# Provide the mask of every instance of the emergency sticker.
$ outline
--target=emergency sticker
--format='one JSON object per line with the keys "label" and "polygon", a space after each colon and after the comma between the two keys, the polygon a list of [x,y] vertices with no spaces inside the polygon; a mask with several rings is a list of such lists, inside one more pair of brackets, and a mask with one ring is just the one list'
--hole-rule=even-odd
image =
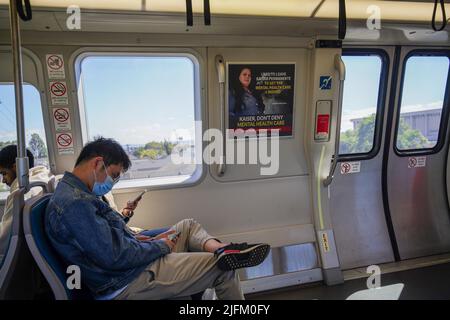
{"label": "emergency sticker", "polygon": [[49,82],[49,87],[51,95],[51,101],[53,105],[67,105],[68,101],[67,86],[65,81],[53,81]]}
{"label": "emergency sticker", "polygon": [[69,108],[53,108],[53,113],[52,111],[55,128],[56,131],[67,131],[71,130],[70,115],[70,113]]}
{"label": "emergency sticker", "polygon": [[341,163],[341,169],[340,171],[342,175],[357,173],[359,173],[361,170],[361,162],[359,161],[357,162],[345,162]]}
{"label": "emergency sticker", "polygon": [[47,54],[46,57],[46,63],[48,75],[49,80],[50,79],[65,79],[65,71],[64,64],[63,55],[59,54]]}
{"label": "emergency sticker", "polygon": [[326,232],[323,232],[319,235],[321,236],[321,240],[324,252],[328,252],[330,251],[330,247],[328,239],[328,236]]}

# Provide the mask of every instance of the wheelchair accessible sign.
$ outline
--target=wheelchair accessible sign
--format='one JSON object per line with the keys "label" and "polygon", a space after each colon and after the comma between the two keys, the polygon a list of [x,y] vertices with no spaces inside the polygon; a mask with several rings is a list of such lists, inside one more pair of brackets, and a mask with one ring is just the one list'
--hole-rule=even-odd
{"label": "wheelchair accessible sign", "polygon": [[332,76],[320,76],[320,82],[319,86],[320,90],[331,90],[332,86]]}

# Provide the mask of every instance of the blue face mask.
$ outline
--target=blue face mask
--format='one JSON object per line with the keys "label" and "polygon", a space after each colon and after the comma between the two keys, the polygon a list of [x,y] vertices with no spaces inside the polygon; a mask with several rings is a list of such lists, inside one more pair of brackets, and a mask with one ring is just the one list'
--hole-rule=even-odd
{"label": "blue face mask", "polygon": [[[95,181],[94,185],[92,190],[94,194],[98,196],[102,196],[106,194],[111,191],[115,183],[112,177],[107,173],[105,164],[103,163],[107,176],[104,182],[99,182]],[[96,175],[94,170],[94,173],[95,179],[96,181]]]}

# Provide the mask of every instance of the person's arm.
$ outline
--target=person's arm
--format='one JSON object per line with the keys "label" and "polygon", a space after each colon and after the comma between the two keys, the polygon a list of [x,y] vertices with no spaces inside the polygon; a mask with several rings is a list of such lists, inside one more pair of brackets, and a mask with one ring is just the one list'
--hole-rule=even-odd
{"label": "person's arm", "polygon": [[122,217],[125,223],[128,223],[133,215],[134,215],[134,209],[132,210],[127,207],[123,209],[119,212],[119,210],[116,204],[115,203],[114,198],[111,192],[110,192],[99,198],[106,203],[114,210],[119,213]]}
{"label": "person's arm", "polygon": [[93,261],[102,268],[113,270],[124,270],[148,264],[161,257],[171,252],[171,250],[164,240],[157,240],[149,242],[141,242],[126,234],[121,226],[115,227],[111,227],[106,219],[99,215],[95,206],[89,200],[81,199],[74,202],[69,208],[65,209],[62,215],[63,222],[72,235],[80,250],[85,254],[87,258]]}

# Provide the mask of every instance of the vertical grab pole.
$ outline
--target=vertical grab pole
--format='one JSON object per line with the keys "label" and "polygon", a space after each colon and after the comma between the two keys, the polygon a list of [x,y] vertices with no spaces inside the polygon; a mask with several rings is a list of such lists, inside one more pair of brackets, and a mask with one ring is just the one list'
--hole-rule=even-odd
{"label": "vertical grab pole", "polygon": [[17,140],[17,150],[16,167],[18,183],[20,188],[27,187],[29,182],[29,165],[28,158],[26,154],[24,117],[23,98],[23,89],[22,85],[23,81],[22,68],[22,61],[21,42],[18,16],[17,11],[17,4],[16,0],[10,0],[10,5],[9,9],[12,47],[14,82],[15,96],[16,118]]}
{"label": "vertical grab pole", "polygon": [[332,159],[332,163],[329,174],[323,182],[324,186],[327,187],[330,185],[333,179],[335,170],[337,166],[339,152],[340,142],[340,133],[341,125],[342,107],[343,97],[344,83],[346,75],[345,65],[342,59],[341,55],[337,54],[335,57],[335,67],[339,74],[339,79],[340,83],[339,92],[336,129],[335,147],[334,154]]}
{"label": "vertical grab pole", "polygon": [[222,177],[225,173],[226,169],[225,158],[226,160],[226,143],[227,139],[226,126],[226,122],[225,91],[225,71],[224,60],[221,55],[217,55],[215,61],[219,84],[219,100],[221,120],[221,127],[223,139],[223,154],[220,162],[217,167],[217,175]]}

